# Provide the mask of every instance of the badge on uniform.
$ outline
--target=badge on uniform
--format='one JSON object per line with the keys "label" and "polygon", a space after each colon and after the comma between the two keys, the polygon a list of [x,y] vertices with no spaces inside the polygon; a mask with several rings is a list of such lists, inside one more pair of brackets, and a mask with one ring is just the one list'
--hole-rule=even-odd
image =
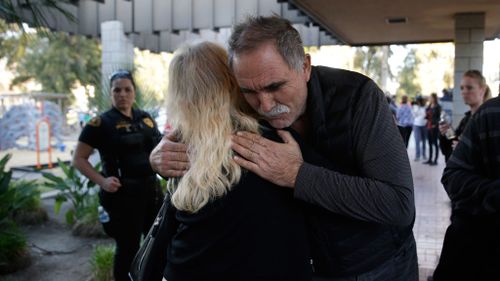
{"label": "badge on uniform", "polygon": [[120,129],[125,128],[128,132],[130,129],[131,124],[129,122],[125,121],[119,121],[115,126],[116,129]]}
{"label": "badge on uniform", "polygon": [[101,123],[101,118],[98,116],[95,117],[90,120],[89,120],[87,124],[94,127],[99,127]]}
{"label": "badge on uniform", "polygon": [[148,127],[152,128],[154,127],[154,123],[153,120],[148,117],[144,118],[143,117],[143,121]]}

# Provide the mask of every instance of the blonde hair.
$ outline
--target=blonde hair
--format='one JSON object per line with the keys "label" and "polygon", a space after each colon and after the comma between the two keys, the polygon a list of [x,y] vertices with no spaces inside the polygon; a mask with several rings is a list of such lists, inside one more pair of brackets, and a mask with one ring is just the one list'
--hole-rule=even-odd
{"label": "blonde hair", "polygon": [[230,135],[239,130],[258,132],[258,122],[250,114],[250,108],[242,98],[235,78],[230,71],[228,64],[228,57],[226,51],[221,47],[211,42],[204,42],[196,45],[185,46],[176,52],[170,64],[169,73],[169,85],[167,101],[167,110],[169,117],[169,121],[179,136],[179,141],[187,144],[190,163],[190,168],[180,180],[172,196],[172,203],[179,210],[195,213],[212,200],[225,195],[235,183],[239,182],[241,175],[241,168],[232,159],[233,153],[230,147]]}
{"label": "blonde hair", "polygon": [[480,87],[485,89],[485,91],[482,102],[484,102],[491,98],[492,94],[490,89],[486,82],[486,80],[485,78],[479,70],[468,70],[462,75],[465,77],[469,77],[475,79],[477,79],[476,80],[480,86]]}

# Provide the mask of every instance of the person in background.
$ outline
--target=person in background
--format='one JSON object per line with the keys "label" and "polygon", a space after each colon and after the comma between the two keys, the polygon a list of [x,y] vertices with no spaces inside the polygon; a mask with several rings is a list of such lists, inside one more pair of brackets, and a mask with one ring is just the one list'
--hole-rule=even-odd
{"label": "person in background", "polygon": [[451,223],[446,232],[439,262],[433,276],[433,281],[464,280],[474,280],[481,281],[498,280],[500,275],[500,138],[500,96],[485,102],[470,117],[467,125],[460,138],[457,146],[448,161],[441,180],[452,204],[451,217]]}
{"label": "person in background", "polygon": [[401,103],[398,109],[396,118],[398,123],[398,127],[401,135],[403,139],[405,146],[408,147],[409,140],[413,127],[414,118],[412,109],[411,105],[408,101],[408,96],[404,95],[403,94]]}
{"label": "person in background", "polygon": [[387,92],[386,95],[387,102],[391,111],[391,112],[393,116],[394,121],[397,125],[397,114],[398,108],[390,94],[390,93]]}
{"label": "person in background", "polygon": [[231,159],[234,154],[230,146],[230,135],[239,130],[253,132],[277,140],[279,135],[268,124],[260,127],[256,119],[250,116],[251,111],[241,97],[237,83],[229,68],[227,52],[220,46],[205,41],[196,45],[188,45],[176,51],[169,67],[169,87],[167,99],[167,110],[172,129],[187,149],[191,165],[188,171],[180,178],[176,188],[171,191],[171,201],[165,202],[174,206],[176,210],[166,221],[178,227],[166,227],[175,231],[166,251],[167,263],[164,276],[167,281],[238,280],[310,281],[312,275],[305,218],[299,202],[295,202],[292,190],[279,187],[259,177],[251,171],[245,171]]}
{"label": "person in background", "polygon": [[[433,166],[437,165],[437,161],[439,154],[438,138],[439,132],[438,124],[440,119],[441,111],[441,107],[438,102],[437,93],[432,93],[430,98],[430,102],[426,110],[426,117],[427,123],[426,125],[428,134],[429,154],[429,159],[422,164],[428,164]],[[434,154],[434,159],[432,158]]]}
{"label": "person in background", "polygon": [[[110,221],[102,221],[105,232],[115,240],[116,248],[113,273],[116,281],[129,281],[128,272],[135,254],[139,248],[142,234],[147,234],[160,207],[163,198],[156,175],[149,163],[149,154],[161,139],[161,135],[155,123],[149,114],[144,111],[132,107],[135,100],[135,85],[131,72],[124,70],[113,72],[110,78],[112,108],[89,121],[80,134],[73,158],[73,164],[81,173],[100,186],[99,199],[101,205],[109,215]],[[94,149],[98,150],[101,158],[102,172],[96,171],[89,162],[89,157]]]}
{"label": "person in background", "polygon": [[457,128],[453,130],[450,123],[445,120],[439,124],[440,136],[440,148],[447,162],[452,153],[454,148],[458,142],[462,133],[471,117],[483,103],[491,97],[491,92],[481,72],[477,70],[469,70],[463,74],[460,86],[461,94],[465,104],[469,106],[469,110],[461,120]]}
{"label": "person in background", "polygon": [[78,119],[80,127],[80,129],[83,129],[84,125],[86,124],[84,112],[79,112],[77,113],[78,115]]}
{"label": "person in background", "polygon": [[425,120],[426,114],[425,101],[423,97],[419,95],[416,98],[416,103],[413,108],[414,119],[413,128],[414,137],[416,150],[415,161],[419,161],[421,156],[424,161],[426,158],[426,147],[427,137],[426,118]]}
{"label": "person in background", "polygon": [[[412,232],[415,215],[413,182],[407,153],[383,93],[372,80],[360,74],[344,70],[311,65],[311,57],[305,53],[299,32],[286,20],[273,15],[272,17],[251,17],[234,26],[229,42],[229,61],[244,99],[258,115],[276,129],[282,141],[272,141],[252,132],[240,131],[232,136],[232,148],[237,153],[233,159],[242,167],[275,184],[277,189],[288,188],[293,191],[294,198],[305,203],[314,269],[314,280],[391,280],[418,281],[418,270],[415,241]],[[192,168],[184,146],[175,140],[175,135],[167,135],[151,154],[150,161],[157,171],[164,176],[182,176]],[[297,135],[314,153],[303,153],[300,146],[290,134]],[[316,154],[316,159],[309,158],[309,154]]]}

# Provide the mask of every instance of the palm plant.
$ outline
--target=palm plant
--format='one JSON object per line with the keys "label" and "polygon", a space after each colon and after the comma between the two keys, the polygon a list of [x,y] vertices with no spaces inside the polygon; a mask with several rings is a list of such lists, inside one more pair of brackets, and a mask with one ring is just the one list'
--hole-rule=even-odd
{"label": "palm plant", "polygon": [[[43,177],[48,180],[45,185],[49,187],[61,191],[57,196],[56,195],[54,208],[56,215],[60,211],[62,204],[67,201],[71,201],[72,207],[65,214],[66,222],[71,225],[84,217],[89,205],[91,206],[95,205],[93,196],[96,196],[96,185],[85,177],[81,177],[74,167],[66,164],[58,158],[58,164],[64,173],[64,177],[57,176],[51,173],[42,173]],[[96,166],[96,170],[100,169]]]}
{"label": "palm plant", "polygon": [[15,192],[14,201],[15,205],[15,209],[12,214],[13,219],[20,224],[37,224],[48,220],[48,216],[47,212],[41,205],[41,201],[40,192],[37,187],[39,186],[35,180],[27,181],[29,180],[18,180],[11,182],[11,187]]}
{"label": "palm plant", "polygon": [[9,188],[9,184],[11,180],[12,175],[12,171],[4,171],[4,169],[11,156],[10,154],[6,154],[0,161],[0,229],[2,229],[6,224],[10,222],[10,214],[13,209],[12,203],[15,195]]}
{"label": "palm plant", "polygon": [[25,202],[26,198],[15,198],[18,196],[15,189],[9,188],[13,171],[4,171],[5,166],[11,157],[11,155],[7,153],[0,161],[0,274],[15,271],[29,264],[29,253],[27,249],[25,237],[12,219],[13,212],[19,208]]}
{"label": "palm plant", "polygon": [[[98,188],[95,184],[87,178],[80,175],[74,167],[65,163],[58,159],[58,164],[64,174],[63,176],[57,176],[51,173],[42,173],[43,177],[48,180],[45,184],[46,186],[61,191],[55,198],[54,210],[57,215],[60,211],[63,203],[69,201],[72,207],[67,210],[65,214],[66,222],[72,226],[73,234],[77,236],[92,237],[104,237],[105,235],[98,220],[97,210],[99,203],[97,194]],[[100,164],[96,164],[95,170],[99,170]]]}
{"label": "palm plant", "polygon": [[78,0],[2,0],[0,3],[0,18],[4,19],[8,22],[14,23],[24,29],[23,23],[31,19],[31,23],[35,26],[47,26],[48,22],[47,17],[53,15],[50,11],[63,14],[67,19],[74,22],[75,18],[74,16],[63,8],[62,4],[67,4],[76,3]]}

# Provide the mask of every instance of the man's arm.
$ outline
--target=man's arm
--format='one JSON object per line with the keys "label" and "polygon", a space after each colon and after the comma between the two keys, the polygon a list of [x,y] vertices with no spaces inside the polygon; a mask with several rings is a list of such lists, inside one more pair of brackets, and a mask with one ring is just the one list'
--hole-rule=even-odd
{"label": "man's arm", "polygon": [[189,161],[187,153],[187,146],[184,144],[176,142],[175,132],[168,132],[161,140],[151,153],[149,159],[152,169],[162,176],[165,177],[178,177],[183,176],[189,167]]}
{"label": "man's arm", "polygon": [[413,221],[415,212],[412,176],[405,147],[384,97],[380,91],[372,81],[362,89],[364,93],[355,111],[353,119],[353,147],[361,176],[351,176],[303,162],[302,154],[298,145],[287,131],[277,131],[285,143],[278,143],[248,132],[240,133],[232,138],[233,142],[232,147],[241,157],[235,157],[235,161],[243,167],[250,170],[265,179],[278,185],[295,188],[295,197],[337,213],[361,220],[393,225],[410,225]]}
{"label": "man's arm", "polygon": [[460,139],[460,142],[450,158],[444,171],[442,179],[443,184],[456,209],[460,210],[461,214],[465,212],[471,215],[490,213],[500,212],[500,180],[485,177],[483,170],[481,174],[480,167],[484,166],[482,162],[487,153],[494,153],[481,150],[480,136],[480,132],[477,126],[476,119],[471,119]]}
{"label": "man's arm", "polygon": [[362,94],[359,101],[353,110],[352,139],[354,155],[360,174],[356,176],[352,176],[306,163],[302,165],[297,176],[295,189],[295,197],[327,209],[335,213],[342,214],[356,219],[390,225],[408,225],[413,222],[415,211],[412,175],[406,150],[401,137],[392,119],[392,115],[383,94],[373,82],[369,82],[361,88]]}

